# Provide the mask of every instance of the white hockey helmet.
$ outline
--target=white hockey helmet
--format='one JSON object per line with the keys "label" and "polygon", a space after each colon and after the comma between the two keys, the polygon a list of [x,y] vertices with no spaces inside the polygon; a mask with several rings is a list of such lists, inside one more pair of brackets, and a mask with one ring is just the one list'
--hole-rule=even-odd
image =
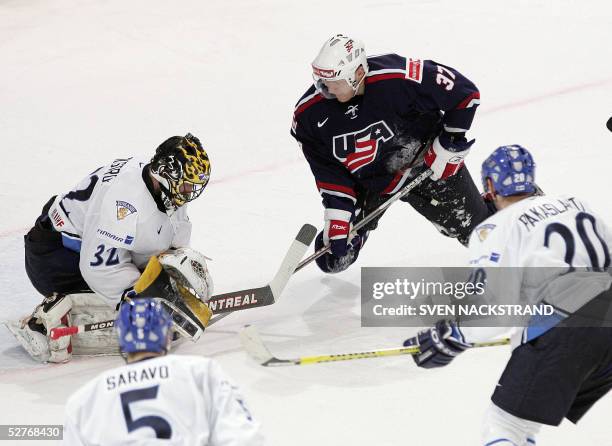
{"label": "white hockey helmet", "polygon": [[366,75],[368,72],[368,67],[364,43],[360,41],[341,34],[334,36],[325,42],[316,58],[312,63],[313,76],[317,90],[326,98],[335,98],[335,96],[329,92],[323,81],[345,80],[354,91],[357,91],[362,80],[358,82],[355,75],[357,69],[362,65]]}

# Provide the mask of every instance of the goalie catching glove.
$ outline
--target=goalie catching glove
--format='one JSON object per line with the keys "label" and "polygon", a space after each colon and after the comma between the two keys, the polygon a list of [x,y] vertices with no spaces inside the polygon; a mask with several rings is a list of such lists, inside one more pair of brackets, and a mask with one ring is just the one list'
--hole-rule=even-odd
{"label": "goalie catching glove", "polygon": [[132,289],[127,290],[124,294],[124,299],[134,299],[140,297],[152,297],[161,302],[171,315],[175,329],[182,335],[196,341],[203,332],[212,316],[212,312],[206,303],[211,297],[213,290],[213,282],[206,265],[206,258],[201,254],[189,248],[181,248],[164,252],[158,256],[151,257],[144,271]]}

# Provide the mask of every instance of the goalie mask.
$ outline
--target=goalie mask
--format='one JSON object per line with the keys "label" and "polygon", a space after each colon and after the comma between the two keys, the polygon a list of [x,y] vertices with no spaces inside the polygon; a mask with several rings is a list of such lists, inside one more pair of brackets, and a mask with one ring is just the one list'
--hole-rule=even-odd
{"label": "goalie mask", "polygon": [[[325,84],[325,81],[331,81],[344,80],[356,93],[368,72],[368,67],[364,43],[338,33],[324,44],[316,58],[312,63],[313,77],[316,89],[327,99],[332,99],[336,96],[331,94]],[[359,81],[357,81],[355,72],[361,65],[365,72],[364,77]]]}
{"label": "goalie mask", "polygon": [[176,136],[169,138],[160,145],[151,161],[150,170],[153,177],[159,182],[165,207],[169,211],[174,211],[179,207],[197,198],[209,182],[211,168],[208,156],[198,138],[189,133],[185,137]]}

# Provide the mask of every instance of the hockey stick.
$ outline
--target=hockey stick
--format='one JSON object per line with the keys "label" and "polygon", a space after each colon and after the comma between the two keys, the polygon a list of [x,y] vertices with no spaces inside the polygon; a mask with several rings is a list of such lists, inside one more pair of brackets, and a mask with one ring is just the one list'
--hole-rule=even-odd
{"label": "hockey stick", "polygon": [[[232,312],[243,309],[270,305],[278,301],[281,293],[292,274],[296,271],[296,267],[310,245],[316,236],[317,230],[313,225],[305,224],[301,229],[288,251],[272,281],[266,286],[252,290],[244,290],[239,292],[213,296],[209,302],[209,307],[215,314],[207,326],[209,326],[228,316]],[[214,304],[210,302],[214,300]],[[219,308],[215,307],[219,304]]]}
{"label": "hockey stick", "polygon": [[[394,195],[372,211],[364,218],[353,226],[348,238],[350,240],[356,235],[358,231],[380,215],[394,203],[405,196],[420,184],[433,173],[430,169],[427,169],[400,190],[400,192]],[[294,271],[296,272],[300,270],[307,265],[330,251],[332,245],[328,244],[317,251],[299,263]]]}
{"label": "hockey stick", "polygon": [[[207,326],[211,325],[235,311],[269,305],[273,304],[278,301],[283,290],[287,284],[296,267],[315,237],[317,231],[315,227],[309,224],[304,224],[290,246],[273,279],[267,284],[258,288],[253,288],[212,296],[207,303],[209,307],[216,315],[209,322]],[[110,320],[85,325],[55,328],[50,331],[50,338],[55,339],[64,336],[76,334],[103,329],[110,328],[114,325],[114,321]]]}
{"label": "hockey stick", "polygon": [[309,224],[304,224],[292,243],[283,260],[274,278],[266,285],[262,287],[222,294],[214,296],[208,301],[208,305],[214,314],[220,314],[232,312],[244,309],[271,305],[278,301],[282,292],[303,256],[316,235],[317,229],[313,226]]}
{"label": "hockey stick", "polygon": [[[326,355],[306,356],[288,359],[281,359],[274,356],[263,342],[257,330],[254,326],[245,326],[240,333],[240,339],[243,346],[247,353],[262,366],[281,366],[304,365],[321,363],[380,357],[407,355],[413,355],[420,352],[418,346],[399,348],[391,348],[368,351]],[[505,345],[509,344],[510,340],[506,338],[496,341],[478,343],[472,344],[474,348],[493,346]]]}
{"label": "hockey stick", "polygon": [[52,340],[60,339],[60,337],[83,333],[97,330],[110,328],[114,327],[115,320],[108,320],[95,323],[80,325],[65,327],[60,327],[51,329],[49,335]]}

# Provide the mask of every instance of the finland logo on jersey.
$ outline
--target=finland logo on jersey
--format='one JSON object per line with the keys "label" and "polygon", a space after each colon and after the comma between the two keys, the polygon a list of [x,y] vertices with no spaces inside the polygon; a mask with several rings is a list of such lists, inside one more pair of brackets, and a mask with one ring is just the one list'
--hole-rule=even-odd
{"label": "finland logo on jersey", "polygon": [[379,121],[361,130],[336,136],[333,139],[333,151],[335,158],[339,160],[351,173],[355,173],[358,169],[371,163],[376,157],[380,142],[386,142],[395,135],[384,121]]}
{"label": "finland logo on jersey", "polygon": [[137,211],[135,207],[129,203],[124,201],[116,201],[117,215],[117,220],[122,220],[128,216],[132,214],[137,212]]}
{"label": "finland logo on jersey", "polygon": [[489,233],[497,226],[494,224],[484,224],[479,226],[474,230],[478,236],[479,240],[482,242],[486,240],[489,235]]}

